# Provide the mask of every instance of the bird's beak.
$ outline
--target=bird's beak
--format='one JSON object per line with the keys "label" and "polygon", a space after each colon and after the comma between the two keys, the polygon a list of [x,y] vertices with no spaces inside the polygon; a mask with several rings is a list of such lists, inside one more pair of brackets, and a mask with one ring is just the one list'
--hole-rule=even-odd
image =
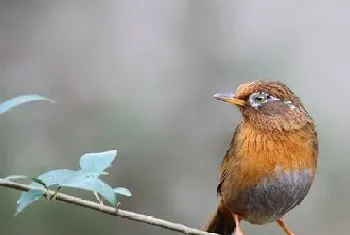
{"label": "bird's beak", "polygon": [[218,100],[234,104],[238,106],[244,106],[246,102],[243,100],[238,99],[236,98],[234,93],[230,92],[225,92],[223,93],[218,93],[214,95],[214,99],[215,98]]}

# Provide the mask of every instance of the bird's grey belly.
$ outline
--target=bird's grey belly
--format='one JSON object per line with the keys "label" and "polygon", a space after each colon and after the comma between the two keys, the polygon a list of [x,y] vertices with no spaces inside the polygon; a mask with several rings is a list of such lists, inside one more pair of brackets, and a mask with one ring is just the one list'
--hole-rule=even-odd
{"label": "bird's grey belly", "polygon": [[256,224],[263,224],[275,221],[280,218],[296,206],[302,202],[309,190],[313,179],[313,170],[310,170],[279,173],[277,179],[270,181],[267,179],[263,179],[262,182],[255,187],[245,191],[241,200],[242,205],[244,205],[243,212],[244,210],[245,219],[251,223]]}

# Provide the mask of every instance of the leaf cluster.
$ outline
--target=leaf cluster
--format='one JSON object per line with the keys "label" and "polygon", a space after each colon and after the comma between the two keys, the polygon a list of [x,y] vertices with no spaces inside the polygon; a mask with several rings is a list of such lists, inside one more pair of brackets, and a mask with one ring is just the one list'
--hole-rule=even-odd
{"label": "leaf cluster", "polygon": [[[117,203],[120,195],[130,197],[132,196],[131,192],[126,188],[122,187],[113,188],[108,184],[101,180],[100,176],[109,174],[105,170],[110,167],[117,154],[117,150],[110,150],[106,151],[93,153],[87,153],[81,156],[79,164],[80,168],[75,170],[69,169],[59,169],[47,171],[40,175],[35,177],[31,177],[24,175],[12,175],[4,178],[8,180],[16,180],[31,179],[29,186],[36,188],[22,193],[17,203],[17,208],[16,215],[35,201],[45,196],[45,198],[50,200],[55,199],[56,194],[63,188],[74,188],[86,190],[94,192],[98,200],[102,203],[98,195],[100,195],[115,207]],[[39,95],[33,94],[29,95],[22,95],[6,101],[0,104],[0,114],[3,114],[11,110],[15,107],[33,101],[48,101],[55,104],[55,101]]]}

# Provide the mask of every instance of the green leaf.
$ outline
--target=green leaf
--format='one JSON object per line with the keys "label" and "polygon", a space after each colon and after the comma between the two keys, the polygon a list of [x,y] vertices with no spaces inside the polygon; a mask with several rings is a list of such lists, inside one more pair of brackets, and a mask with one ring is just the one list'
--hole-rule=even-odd
{"label": "green leaf", "polygon": [[30,190],[27,192],[23,192],[20,197],[18,201],[17,202],[17,210],[15,214],[16,215],[18,215],[21,211],[27,207],[32,203],[37,200],[42,196],[44,195],[44,191],[40,190]]}
{"label": "green leaf", "polygon": [[33,101],[48,101],[52,103],[55,103],[55,101],[39,95],[34,94],[30,94],[28,95],[24,95],[20,96],[7,100],[0,104],[0,115],[9,111],[13,108],[22,104]]}
{"label": "green leaf", "polygon": [[65,180],[73,175],[77,171],[66,169],[58,169],[56,170],[52,170],[44,173],[37,177],[36,178],[36,179],[43,181],[47,187],[54,185],[59,185],[66,181]]}
{"label": "green leaf", "polygon": [[120,195],[122,195],[127,197],[131,197],[132,195],[132,193],[126,188],[122,187],[118,187],[114,189],[114,192]]}
{"label": "green leaf", "polygon": [[131,193],[128,189],[121,187],[114,189],[109,185],[105,183],[97,177],[101,175],[107,175],[106,168],[110,167],[117,154],[117,150],[111,150],[97,153],[85,153],[80,159],[80,165],[81,169],[77,170],[61,169],[52,170],[44,173],[37,177],[29,177],[21,175],[16,175],[8,176],[7,179],[31,179],[35,182],[30,183],[29,186],[33,186],[41,188],[42,190],[31,190],[22,194],[18,202],[17,210],[17,214],[21,212],[25,208],[34,201],[38,199],[47,192],[45,189],[53,185],[58,185],[58,189],[62,187],[68,187],[92,191],[99,194],[113,205],[115,206],[117,201],[116,194],[130,197]]}
{"label": "green leaf", "polygon": [[116,200],[115,193],[112,188],[112,187],[105,183],[101,180],[99,178],[91,177],[81,171],[80,174],[75,174],[77,175],[69,180],[68,179],[60,186],[67,187],[76,188],[96,192],[98,193],[111,203],[111,204],[115,206],[116,204]]}
{"label": "green leaf", "polygon": [[39,186],[41,188],[47,188],[47,185],[40,179],[33,177],[26,176],[24,175],[10,175],[12,176],[8,176],[4,179],[10,180],[14,180],[29,179],[34,182],[28,185],[32,186]]}
{"label": "green leaf", "polygon": [[30,179],[32,178],[24,175],[11,175],[6,177],[3,179],[9,180],[13,180],[26,179]]}
{"label": "green leaf", "polygon": [[94,153],[87,153],[83,155],[80,159],[80,165],[81,169],[85,172],[93,172],[96,174],[98,174],[97,177],[104,172],[105,169],[111,166],[111,164],[114,160],[117,154],[117,150],[111,150],[102,152]]}

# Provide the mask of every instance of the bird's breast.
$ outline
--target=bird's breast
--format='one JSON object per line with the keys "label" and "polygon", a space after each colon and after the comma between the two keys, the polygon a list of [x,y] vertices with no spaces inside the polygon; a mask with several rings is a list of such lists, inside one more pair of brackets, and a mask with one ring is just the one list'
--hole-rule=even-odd
{"label": "bird's breast", "polygon": [[246,127],[240,129],[235,138],[228,153],[228,159],[225,168],[227,177],[223,182],[221,188],[221,194],[224,200],[230,208],[232,212],[239,214],[246,220],[252,223],[259,224],[267,223],[276,220],[292,209],[302,201],[308,192],[313,181],[317,162],[317,147],[315,143],[315,136],[310,130],[304,130],[287,133],[259,133],[252,129]]}
{"label": "bird's breast", "polygon": [[227,161],[229,172],[233,181],[245,182],[245,186],[253,186],[258,184],[266,177],[276,178],[280,174],[287,172],[302,172],[311,170],[315,170],[317,163],[317,148],[315,144],[315,138],[314,133],[309,131],[308,129],[285,133],[278,132],[270,133],[259,133],[252,128],[246,127],[241,129],[231,145],[228,155],[229,160]]}

